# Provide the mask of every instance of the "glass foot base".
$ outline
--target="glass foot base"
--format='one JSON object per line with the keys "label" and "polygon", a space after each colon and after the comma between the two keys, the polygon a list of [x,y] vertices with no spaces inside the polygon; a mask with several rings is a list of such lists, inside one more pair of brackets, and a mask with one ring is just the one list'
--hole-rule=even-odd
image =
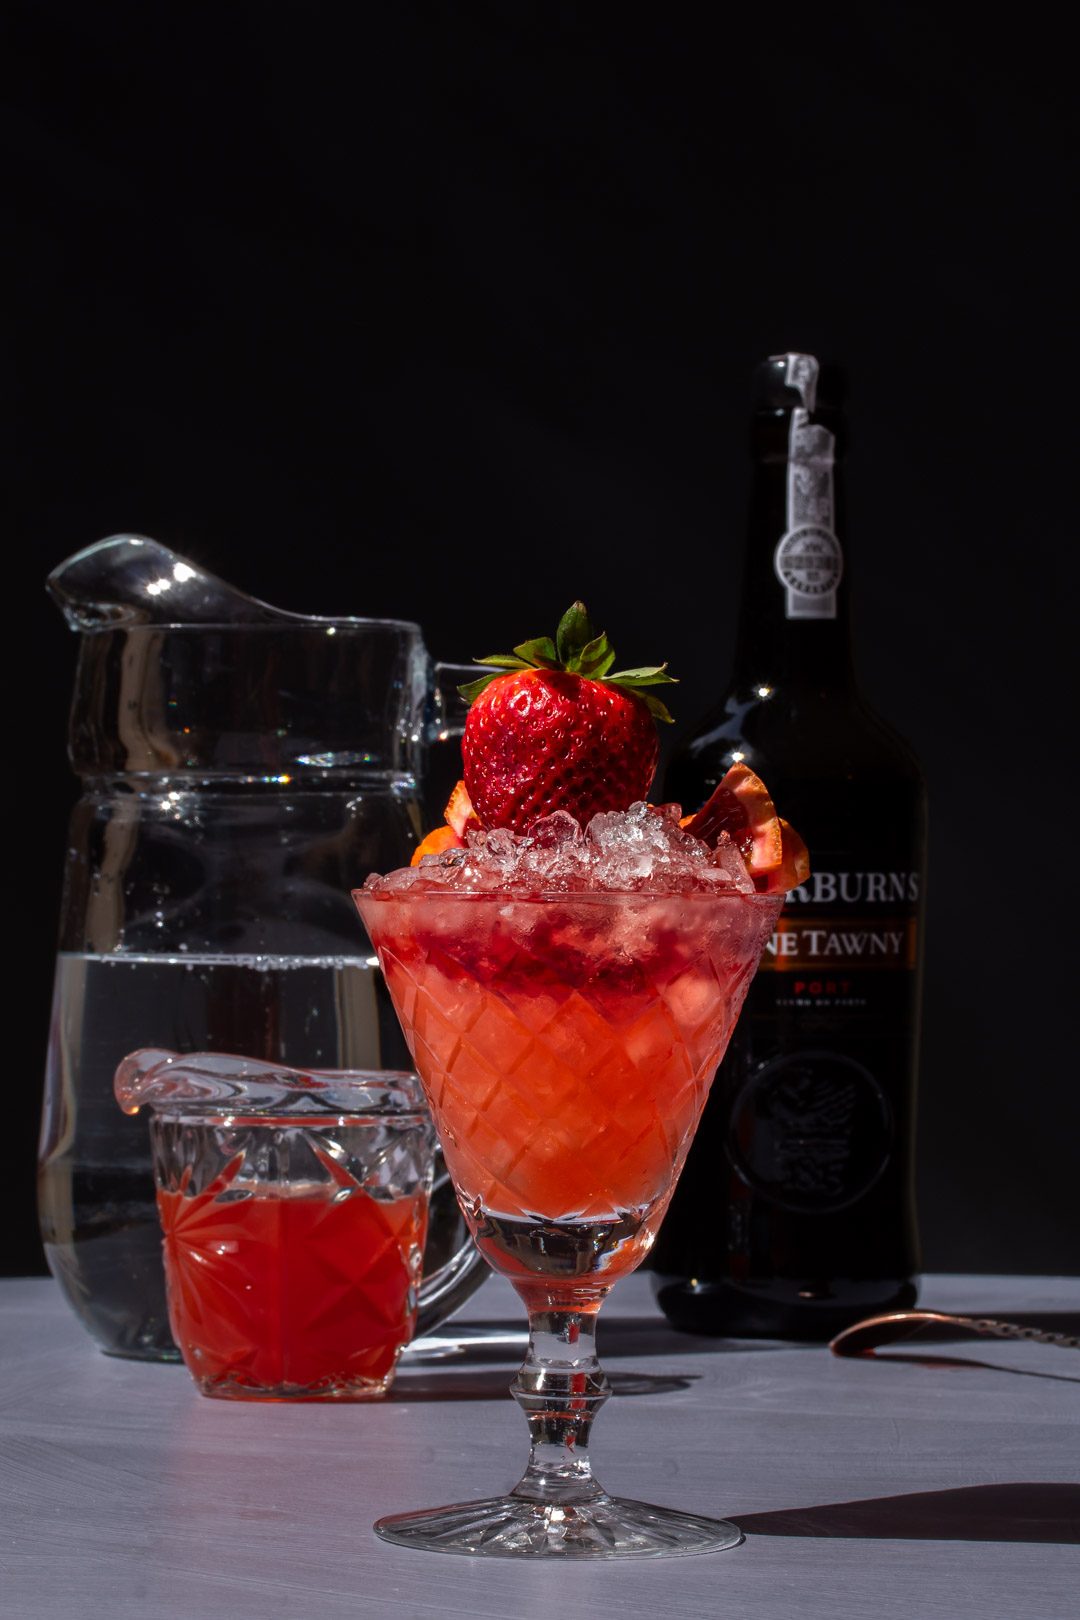
{"label": "glass foot base", "polygon": [[357,1378],[330,1379],[311,1385],[284,1383],[277,1385],[254,1384],[231,1376],[205,1376],[192,1372],[192,1378],[203,1396],[237,1401],[292,1402],[359,1402],[380,1400],[385,1397],[393,1381],[394,1368],[383,1379]]}
{"label": "glass foot base", "polygon": [[542,1503],[513,1495],[383,1518],[373,1528],[386,1541],[417,1549],[474,1556],[537,1557],[652,1557],[694,1554],[733,1548],[743,1540],[742,1533],[732,1524],[601,1493],[591,1500],[577,1505]]}

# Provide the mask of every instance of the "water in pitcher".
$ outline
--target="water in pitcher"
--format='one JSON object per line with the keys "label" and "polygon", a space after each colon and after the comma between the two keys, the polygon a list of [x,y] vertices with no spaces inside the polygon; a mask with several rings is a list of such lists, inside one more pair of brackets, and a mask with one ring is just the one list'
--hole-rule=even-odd
{"label": "water in pitcher", "polygon": [[[49,576],[48,588],[80,642],[69,733],[69,757],[83,787],[70,822],[42,1143],[41,1212],[49,1263],[83,1322],[107,1350],[152,1359],[176,1354],[168,1330],[146,1120],[124,1117],[112,1094],[115,1065],[138,1047],[229,1054],[301,1068],[401,1068],[410,1064],[348,894],[370,874],[408,862],[425,822],[420,800],[430,744],[448,749],[462,722],[454,690],[466,672],[433,669],[418,626],[408,621],[300,615],[270,607],[146,537],[119,534],[67,558]],[[436,1178],[424,1274],[458,1256],[463,1228],[449,1185],[442,1201]],[[461,1297],[456,1286],[441,1296],[443,1309]]]}
{"label": "water in pitcher", "polygon": [[376,964],[364,956],[163,956],[118,952],[107,955],[62,953],[58,959],[50,1038],[40,1180],[42,1228],[49,1263],[77,1314],[104,1349],[116,1354],[176,1358],[168,1324],[147,1120],[120,1116],[111,1081],[119,1060],[139,1046],[169,1047],[183,1051],[226,1051],[274,1060],[302,1068],[402,1068],[409,1061]]}

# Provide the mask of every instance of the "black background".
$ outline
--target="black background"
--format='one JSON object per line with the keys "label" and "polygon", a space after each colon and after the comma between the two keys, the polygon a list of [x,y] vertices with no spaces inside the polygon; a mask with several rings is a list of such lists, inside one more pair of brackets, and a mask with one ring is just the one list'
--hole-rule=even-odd
{"label": "black background", "polygon": [[977,27],[927,7],[761,9],[749,20],[726,7],[532,4],[125,6],[36,3],[12,10],[7,121],[21,206],[15,327],[18,425],[7,482],[16,508],[4,559],[10,668],[5,716],[10,946],[2,1182],[9,1270],[36,1268],[32,1170],[66,818],[77,791],[63,754],[75,643],[41,589],[46,572],[68,554],[115,530],[151,534],[264,599],[303,612],[416,617],[435,655],[462,660],[550,630],[572,596],[583,596],[628,664],[670,658],[683,729],[718,695],[730,663],[744,504],[749,370],[767,352],[805,348],[846,367],[850,377],[849,535],[859,667],[866,696],[916,747],[931,783],[932,827],[920,1162],[925,1261],[930,1269],[1080,1270],[1075,1188],[1080,1129],[1070,954],[1077,840],[1068,793],[1075,728],[1065,653],[1076,640],[1075,435],[1066,48],[1038,32],[1038,11]]}

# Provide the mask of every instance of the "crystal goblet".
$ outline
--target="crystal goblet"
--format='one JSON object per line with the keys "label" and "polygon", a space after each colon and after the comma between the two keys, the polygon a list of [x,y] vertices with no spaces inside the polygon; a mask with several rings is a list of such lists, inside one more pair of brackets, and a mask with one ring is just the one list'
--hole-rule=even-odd
{"label": "crystal goblet", "polygon": [[529,1311],[530,1349],[510,1389],[528,1418],[532,1450],[524,1476],[508,1496],[388,1517],[375,1525],[380,1537],[409,1546],[474,1555],[642,1556],[699,1552],[735,1546],[742,1537],[732,1524],[608,1495],[591,1474],[588,1451],[591,1424],[610,1391],[594,1350],[596,1317],[606,1293],[648,1253],[681,1169],[710,1086],[783,899],[734,889],[516,894],[435,890],[426,885],[378,886],[354,892],[424,1087],[459,1201],[477,1244],[494,1270],[509,1278]]}

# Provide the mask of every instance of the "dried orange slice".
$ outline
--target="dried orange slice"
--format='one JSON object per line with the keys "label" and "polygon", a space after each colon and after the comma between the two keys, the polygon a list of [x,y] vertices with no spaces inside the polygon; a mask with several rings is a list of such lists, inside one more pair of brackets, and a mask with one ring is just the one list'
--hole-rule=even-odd
{"label": "dried orange slice", "polygon": [[726,832],[738,847],[753,878],[779,871],[784,861],[783,834],[773,801],[763,781],[742,762],[731,767],[705,804],[694,815],[682,819],[680,826],[714,848],[722,832]]}
{"label": "dried orange slice", "polygon": [[462,840],[451,826],[444,825],[429,833],[411,855],[410,865],[415,866],[426,856],[441,853],[450,848],[458,847],[462,844]]}
{"label": "dried orange slice", "polygon": [[470,826],[480,826],[463,780],[459,780],[452,792],[444,813],[446,823],[428,834],[412,855],[410,865],[417,865],[425,855],[440,853],[463,844],[466,828]]}
{"label": "dried orange slice", "polygon": [[768,894],[784,893],[804,882],[810,875],[809,852],[803,839],[785,819],[779,818],[782,837],[783,857],[779,867],[768,873],[758,873],[751,870],[757,891]]}
{"label": "dried orange slice", "polygon": [[444,812],[445,821],[457,834],[459,841],[463,839],[466,827],[470,825],[479,826],[479,820],[476,814],[464,781],[459,779],[453,790]]}

